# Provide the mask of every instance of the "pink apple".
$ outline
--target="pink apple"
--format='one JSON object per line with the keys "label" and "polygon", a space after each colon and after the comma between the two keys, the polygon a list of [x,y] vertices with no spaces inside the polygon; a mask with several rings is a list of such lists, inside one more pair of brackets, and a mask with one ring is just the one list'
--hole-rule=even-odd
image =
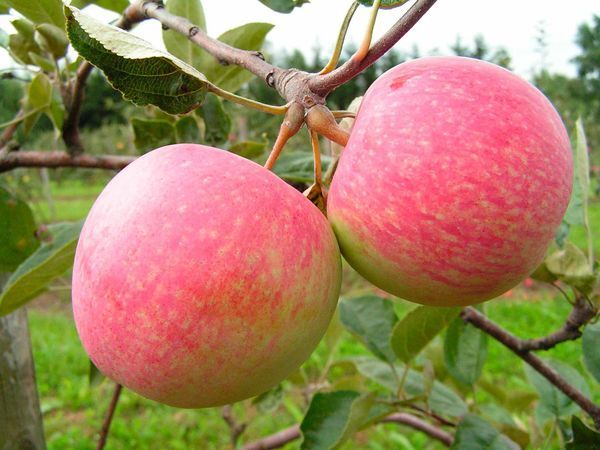
{"label": "pink apple", "polygon": [[164,147],[142,156],[115,177],[98,198],[87,219],[78,244],[73,274],[73,311],[80,338],[91,359],[104,374],[145,397],[177,407],[208,407],[234,402],[256,395],[279,383],[309,356],[326,330],[337,303],[341,278],[341,261],[335,237],[324,215],[301,194],[259,165],[224,151],[200,145],[184,144]]}
{"label": "pink apple", "polygon": [[572,185],[572,160],[569,139],[560,118],[548,100],[534,87],[507,70],[486,62],[461,57],[430,57],[407,62],[388,71],[369,88],[361,106],[348,144],[343,153],[329,193],[328,213],[344,256],[355,269],[378,287],[405,299],[424,304],[443,306],[474,304],[498,296],[525,278],[541,261],[567,207]]}

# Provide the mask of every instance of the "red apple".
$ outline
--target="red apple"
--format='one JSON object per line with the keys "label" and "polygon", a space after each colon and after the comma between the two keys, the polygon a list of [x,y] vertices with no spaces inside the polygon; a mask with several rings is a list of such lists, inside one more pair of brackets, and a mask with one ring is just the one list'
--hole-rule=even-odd
{"label": "red apple", "polygon": [[235,402],[259,394],[280,382],[309,356],[326,330],[337,303],[341,278],[341,257],[331,228],[322,213],[298,192],[261,166],[225,151],[199,145],[183,144],[164,147],[142,156],[115,177],[97,199],[83,227],[76,254],[73,275],[73,311],[81,341],[93,362],[104,374],[141,395],[166,404],[181,407],[207,407]]}
{"label": "red apple", "polygon": [[355,269],[378,287],[405,299],[424,304],[440,306],[469,305],[498,296],[525,278],[541,261],[569,202],[572,183],[572,160],[569,139],[560,118],[549,101],[534,87],[507,70],[486,62],[461,57],[429,57],[404,63],[386,72],[369,89],[359,110],[349,142],[343,153],[329,193],[328,214],[344,256]]}

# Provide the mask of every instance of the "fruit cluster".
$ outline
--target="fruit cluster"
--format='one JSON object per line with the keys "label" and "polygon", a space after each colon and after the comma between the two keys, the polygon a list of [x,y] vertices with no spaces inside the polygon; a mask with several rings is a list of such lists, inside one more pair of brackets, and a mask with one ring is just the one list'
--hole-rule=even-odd
{"label": "fruit cluster", "polygon": [[99,196],[87,219],[78,244],[73,275],[73,307],[78,332],[91,359],[105,375],[148,398],[178,407],[206,407],[232,403],[261,393],[288,376],[309,356],[326,330],[337,303],[341,281],[341,252],[350,265],[377,287],[409,301],[438,306],[468,305],[491,299],[517,284],[539,265],[569,202],[572,180],[572,165],[569,138],[555,109],[539,91],[510,72],[488,63],[462,58],[422,58],[397,66],[382,76],[368,89],[330,188],[327,218],[301,194],[259,165],[222,150],[191,144],[170,145],[146,154],[118,174]]}

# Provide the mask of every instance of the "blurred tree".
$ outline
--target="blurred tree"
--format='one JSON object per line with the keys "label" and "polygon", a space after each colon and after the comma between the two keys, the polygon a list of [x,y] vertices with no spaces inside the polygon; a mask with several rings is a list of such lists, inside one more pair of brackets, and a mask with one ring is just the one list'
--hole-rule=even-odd
{"label": "blurred tree", "polygon": [[469,57],[488,61],[509,69],[511,65],[511,58],[507,50],[501,47],[494,50],[490,48],[483,35],[480,34],[474,37],[473,48],[463,44],[460,36],[457,36],[455,43],[449,48],[455,55]]}

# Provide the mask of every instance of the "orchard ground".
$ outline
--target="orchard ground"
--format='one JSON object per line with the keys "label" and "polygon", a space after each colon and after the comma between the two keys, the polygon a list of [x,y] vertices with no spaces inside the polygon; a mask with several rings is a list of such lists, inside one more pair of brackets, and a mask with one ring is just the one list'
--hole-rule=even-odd
{"label": "orchard ground", "polygon": [[[51,291],[32,303],[28,307],[37,377],[47,441],[50,449],[92,449],[113,388],[113,383],[106,380],[91,387],[88,379],[89,363],[77,336],[71,316],[69,274],[54,283]],[[184,410],[172,408],[152,402],[126,391],[119,404],[111,430],[108,449],[150,448],[213,449],[227,448],[229,440],[229,430],[222,418],[219,408],[204,410]],[[18,178],[18,183],[33,200],[33,209],[41,223],[83,219],[111,174],[94,171],[79,173],[75,179],[68,170],[51,174],[52,180],[43,188],[38,171],[18,171],[10,175]],[[484,304],[486,314],[505,328],[523,338],[531,338],[545,335],[562,325],[571,308],[557,290],[529,281],[512,290],[501,298]],[[491,400],[496,386],[511,394],[509,401],[518,417],[528,420],[535,406],[536,395],[526,378],[522,361],[494,340],[490,340],[484,374],[476,392],[462,392],[475,402],[482,413],[495,414]],[[251,422],[242,438],[245,443],[300,422],[307,406],[301,388],[287,380],[283,385],[283,401],[274,406],[276,412],[265,414],[249,401],[238,404],[232,409],[236,418]],[[393,424],[379,425],[357,435],[342,448],[384,449],[393,448],[407,449],[444,448],[420,433]],[[594,385],[582,365],[579,341],[570,341],[542,355],[566,362],[577,368]],[[350,297],[374,292],[374,288],[345,265],[342,296]],[[369,354],[357,340],[344,331],[342,339],[331,360]],[[315,379],[326,364],[327,350],[323,342],[297,376]],[[437,379],[444,379],[442,340],[438,337],[425,352],[435,362]],[[591,230],[600,230],[600,200],[590,203]],[[573,229],[570,238],[580,247],[584,246],[584,230]],[[413,305],[398,300],[396,307],[398,316],[402,317]],[[600,253],[600,236],[596,231],[595,251]],[[299,447],[297,440],[284,448],[291,449]],[[593,400],[600,401],[600,393],[596,390]],[[352,388],[352,379],[341,380]]]}

